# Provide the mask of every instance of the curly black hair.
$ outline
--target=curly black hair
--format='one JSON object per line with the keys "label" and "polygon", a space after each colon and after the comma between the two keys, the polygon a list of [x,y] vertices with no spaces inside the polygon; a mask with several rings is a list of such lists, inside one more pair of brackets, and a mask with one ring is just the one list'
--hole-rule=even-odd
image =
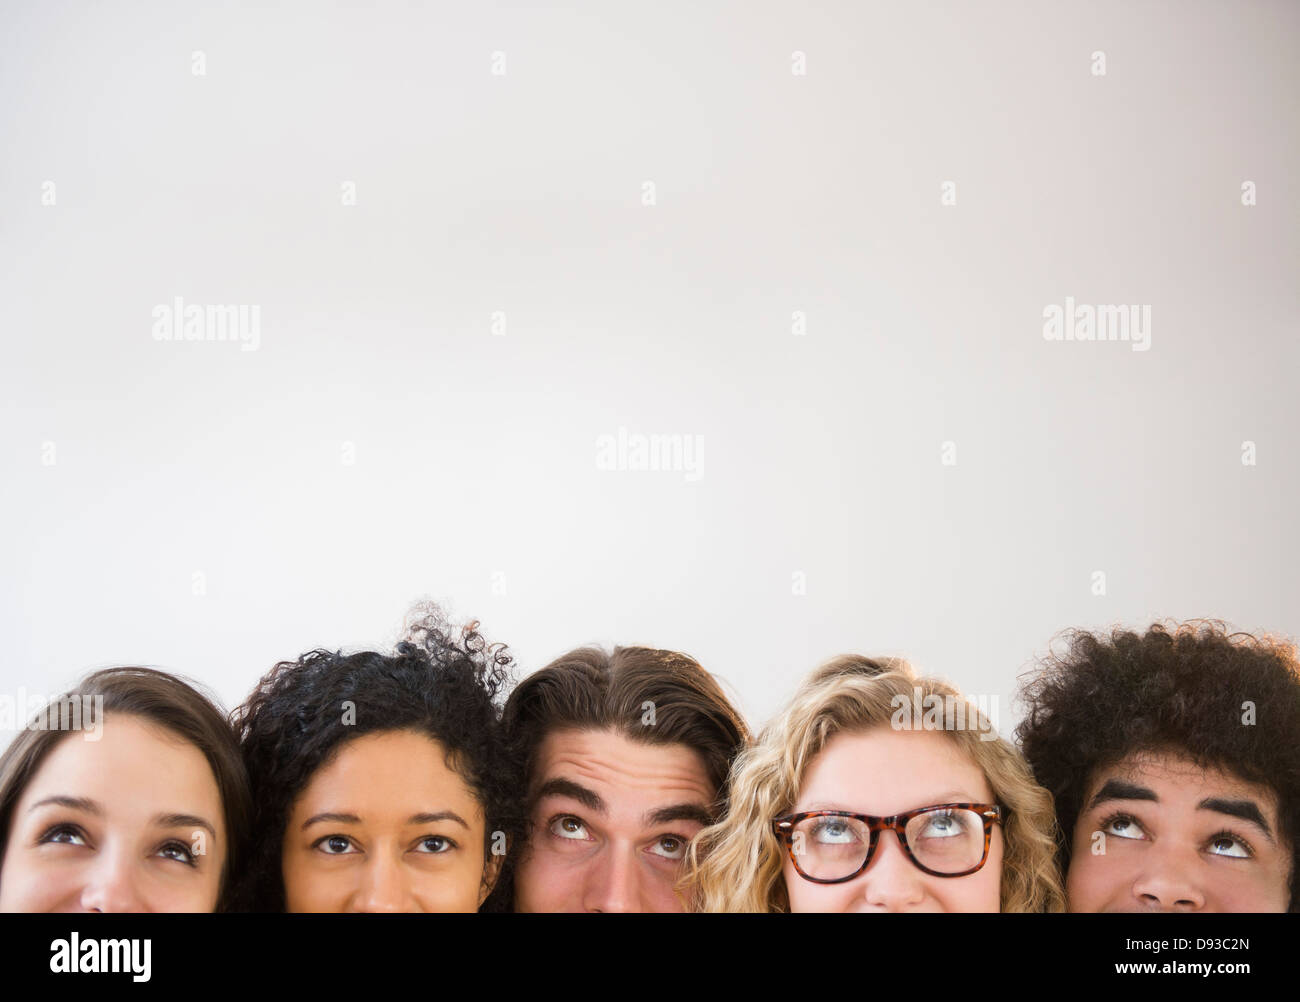
{"label": "curly black hair", "polygon": [[[516,803],[518,770],[499,730],[500,712],[514,659],[503,645],[487,645],[474,620],[463,627],[457,640],[438,606],[426,602],[409,614],[405,634],[392,654],[365,651],[349,654],[318,649],[274,666],[232,716],[250,778],[254,804],[252,856],[238,895],[239,908],[254,911],[283,911],[286,904],[281,862],[283,837],[292,805],[311,779],[350,739],[380,731],[413,730],[438,740],[447,750],[447,765],[458,772],[483,806],[486,821],[485,853],[491,853],[494,832],[505,832],[507,851],[497,885],[512,865],[513,850],[521,844],[522,818]],[[494,891],[479,910],[508,911],[508,902]],[[339,710],[345,700],[355,705],[355,721],[343,726]]]}
{"label": "curly black hair", "polygon": [[[1290,910],[1300,910],[1300,705],[1300,666],[1294,645],[1284,640],[1229,631],[1221,621],[1197,620],[1166,627],[1156,622],[1143,635],[1116,627],[1108,637],[1077,630],[1065,633],[1065,649],[1044,659],[1022,682],[1021,697],[1028,709],[1015,734],[1038,781],[1054,795],[1059,824],[1058,849],[1062,872],[1068,869],[1072,837],[1086,791],[1097,772],[1135,753],[1176,746],[1198,767],[1221,770],[1269,788],[1278,796],[1280,832],[1291,848]],[[1243,724],[1244,703],[1254,704],[1256,724]]]}

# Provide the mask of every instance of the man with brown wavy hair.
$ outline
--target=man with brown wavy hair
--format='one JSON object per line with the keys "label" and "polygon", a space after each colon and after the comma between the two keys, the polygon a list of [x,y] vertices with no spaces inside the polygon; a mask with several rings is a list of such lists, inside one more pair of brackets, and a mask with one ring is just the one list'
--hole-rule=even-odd
{"label": "man with brown wavy hair", "polygon": [[1046,660],[1022,688],[1029,709],[1016,734],[1038,781],[1054,795],[1063,840],[1059,850],[1071,912],[1129,911],[1235,912],[1295,910],[1300,903],[1297,891],[1300,812],[1300,663],[1291,642],[1228,632],[1222,623],[1196,621],[1168,628],[1154,623],[1144,635],[1116,628],[1109,636],[1077,631],[1067,634],[1067,648]]}
{"label": "man with brown wavy hair", "polygon": [[746,725],[712,676],[693,659],[681,653],[638,647],[616,647],[611,653],[595,648],[574,649],[522,681],[507,701],[502,722],[527,782],[528,838],[515,872],[514,903],[519,912],[668,912],[686,908],[674,889],[689,840],[725,811],[726,781],[731,761],[750,740]]}

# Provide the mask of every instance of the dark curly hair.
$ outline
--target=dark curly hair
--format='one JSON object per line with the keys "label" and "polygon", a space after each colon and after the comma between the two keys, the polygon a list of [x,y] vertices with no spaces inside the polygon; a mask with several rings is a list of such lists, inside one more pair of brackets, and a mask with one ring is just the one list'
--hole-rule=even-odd
{"label": "dark curly hair", "polygon": [[[494,832],[504,832],[508,849],[497,884],[507,875],[523,822],[515,802],[518,786],[515,767],[499,730],[500,711],[514,659],[503,645],[488,645],[472,620],[455,637],[439,607],[422,603],[408,616],[405,636],[390,655],[369,651],[346,654],[318,649],[274,666],[233,716],[251,781],[255,809],[251,861],[237,900],[245,911],[283,911],[286,903],[281,863],[282,842],[291,807],[317,770],[329,762],[349,739],[380,731],[412,730],[436,739],[447,749],[447,764],[463,778],[483,807],[486,820],[485,851],[490,853]],[[355,722],[343,727],[339,709],[346,699],[355,705]],[[509,910],[495,891],[484,903],[480,911]]]}
{"label": "dark curly hair", "polygon": [[[1228,631],[1223,622],[1199,620],[1166,627],[1156,622],[1143,635],[1117,628],[1108,637],[1077,630],[1064,633],[1065,649],[1048,657],[1022,682],[1021,697],[1028,709],[1016,733],[1037,780],[1054,795],[1059,825],[1058,850],[1063,874],[1069,865],[1072,836],[1086,790],[1099,768],[1106,768],[1135,753],[1176,746],[1200,768],[1219,769],[1273,790],[1279,801],[1279,826],[1292,851],[1290,910],[1300,909],[1300,708],[1300,667],[1294,646],[1285,640]],[[1244,702],[1254,703],[1257,724],[1242,724]]]}

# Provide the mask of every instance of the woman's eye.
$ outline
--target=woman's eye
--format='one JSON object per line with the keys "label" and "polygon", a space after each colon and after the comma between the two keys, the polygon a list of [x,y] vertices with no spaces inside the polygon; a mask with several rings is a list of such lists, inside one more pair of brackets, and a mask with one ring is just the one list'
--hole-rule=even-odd
{"label": "woman's eye", "polygon": [[1119,815],[1108,820],[1102,827],[1102,831],[1106,834],[1128,839],[1144,839],[1147,835],[1137,821],[1132,817],[1125,815]]}
{"label": "woman's eye", "polygon": [[946,838],[961,834],[957,819],[950,814],[931,815],[927,820],[927,822],[923,837],[932,838]]}
{"label": "woman's eye", "polygon": [[551,824],[550,829],[553,834],[561,838],[575,840],[583,840],[590,839],[584,824],[579,818],[571,816],[562,816],[555,819]]}
{"label": "woman's eye", "polygon": [[446,852],[455,847],[454,843],[449,839],[443,836],[435,836],[426,837],[420,841],[420,851],[430,854],[437,854]]}
{"label": "woman's eye", "polygon": [[666,835],[656,840],[650,851],[655,854],[670,860],[680,860],[684,858],[689,839],[674,835]]}
{"label": "woman's eye", "polygon": [[79,845],[87,845],[86,836],[78,829],[72,826],[63,825],[55,827],[40,838],[41,843],[49,843]]}
{"label": "woman's eye", "polygon": [[319,849],[327,854],[346,854],[351,851],[352,843],[347,837],[336,835],[323,837],[316,845]]}
{"label": "woman's eye", "polygon": [[817,842],[835,844],[853,841],[853,834],[848,824],[839,820],[827,820],[817,825],[814,831],[814,837]]}
{"label": "woman's eye", "polygon": [[158,855],[168,859],[172,859],[192,866],[195,861],[195,857],[188,846],[180,842],[173,841],[165,844],[158,850]]}
{"label": "woman's eye", "polygon": [[1224,832],[1213,837],[1209,844],[1211,854],[1235,858],[1250,858],[1253,854],[1247,844],[1242,839],[1228,832]]}

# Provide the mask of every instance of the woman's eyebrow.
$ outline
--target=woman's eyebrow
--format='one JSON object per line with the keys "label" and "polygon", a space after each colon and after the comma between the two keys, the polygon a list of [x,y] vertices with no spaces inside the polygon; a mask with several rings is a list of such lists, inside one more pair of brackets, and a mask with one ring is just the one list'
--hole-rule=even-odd
{"label": "woman's eyebrow", "polygon": [[361,824],[361,818],[354,814],[342,812],[322,812],[308,818],[300,827],[304,830],[314,824],[326,821],[347,824]]}
{"label": "woman's eyebrow", "polygon": [[1273,834],[1256,802],[1246,799],[1206,798],[1198,802],[1197,809],[1208,810],[1234,817],[1248,822],[1258,827],[1271,843],[1276,844]]}
{"label": "woman's eyebrow", "polygon": [[470,827],[464,819],[453,811],[446,811],[419,813],[411,816],[406,823],[413,825],[431,824],[443,821],[454,821],[466,829]]}
{"label": "woman's eyebrow", "polygon": [[154,816],[153,825],[170,828],[179,827],[193,828],[198,827],[205,829],[215,838],[217,834],[214,825],[200,816],[182,813],[165,813]]}
{"label": "woman's eyebrow", "polygon": [[[918,799],[917,806],[938,806],[949,803],[960,802],[979,802],[981,797],[973,797],[962,791],[950,791],[924,798],[924,804]],[[809,812],[822,810],[843,811],[850,813],[868,813],[853,810],[848,807],[839,806],[843,802],[826,800],[814,802],[801,809]],[[793,811],[790,813],[798,813],[801,811]]]}
{"label": "woman's eyebrow", "polygon": [[54,795],[38,801],[29,807],[29,813],[40,807],[48,805],[54,805],[76,810],[80,810],[95,815],[103,815],[103,808],[97,802],[88,798],[74,797],[63,795]]}

